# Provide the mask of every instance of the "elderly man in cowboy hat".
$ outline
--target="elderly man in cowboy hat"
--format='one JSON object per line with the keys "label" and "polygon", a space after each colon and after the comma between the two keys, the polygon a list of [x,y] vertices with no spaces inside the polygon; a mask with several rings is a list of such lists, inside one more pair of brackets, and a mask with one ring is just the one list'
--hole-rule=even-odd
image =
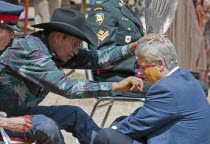
{"label": "elderly man in cowboy hat", "polygon": [[22,133],[7,131],[8,135],[15,136],[26,136],[35,139],[40,143],[45,144],[52,144],[50,143],[60,144],[64,143],[64,139],[60,131],[62,129],[73,134],[78,139],[80,143],[85,144],[91,143],[92,139],[99,128],[87,114],[80,108],[73,106],[37,106],[47,95],[51,91],[67,98],[87,98],[110,95],[112,91],[122,91],[142,89],[142,81],[134,77],[130,77],[119,82],[95,82],[84,80],[78,80],[67,77],[65,75],[59,68],[98,69],[96,68],[105,69],[110,68],[133,56],[137,44],[147,39],[148,37],[140,39],[139,41],[123,46],[111,48],[101,51],[91,51],[79,48],[82,42],[85,41],[94,45],[98,45],[98,39],[96,34],[86,23],[84,15],[78,11],[65,8],[59,8],[54,11],[50,22],[33,25],[36,28],[41,28],[45,30],[33,33],[25,37],[26,38],[21,37],[14,40],[12,46],[5,51],[0,58],[0,111],[5,111],[10,116],[32,115],[31,119],[33,128],[24,134]]}
{"label": "elderly man in cowboy hat", "polygon": [[[3,51],[10,42],[14,37],[14,31],[21,32],[22,30],[22,29],[18,27],[17,22],[20,15],[23,11],[25,9],[21,6],[16,5],[1,1],[0,2],[0,52]],[[23,132],[28,130],[32,128],[32,122],[28,119],[21,117],[6,118],[0,117],[0,127],[14,131]],[[1,93],[0,95],[2,95]]]}

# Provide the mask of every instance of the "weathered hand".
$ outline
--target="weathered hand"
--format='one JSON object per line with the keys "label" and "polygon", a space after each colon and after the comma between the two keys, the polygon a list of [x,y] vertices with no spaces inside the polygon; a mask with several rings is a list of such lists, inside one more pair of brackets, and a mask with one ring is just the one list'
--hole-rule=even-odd
{"label": "weathered hand", "polygon": [[32,129],[32,121],[26,118],[20,117],[16,117],[12,118],[0,118],[0,123],[1,127],[2,127],[6,129],[13,131],[22,132],[26,132],[31,129]]}
{"label": "weathered hand", "polygon": [[127,91],[138,90],[142,91],[143,87],[143,83],[142,79],[141,79],[134,77],[131,76],[119,82],[113,82],[112,86],[112,90],[115,91]]}
{"label": "weathered hand", "polygon": [[147,35],[146,35],[138,40],[139,41],[134,42],[130,44],[130,50],[134,55],[135,51],[135,50],[138,44],[144,42],[144,41],[148,41],[152,39],[156,39],[161,42],[163,42],[164,35],[151,33]]}

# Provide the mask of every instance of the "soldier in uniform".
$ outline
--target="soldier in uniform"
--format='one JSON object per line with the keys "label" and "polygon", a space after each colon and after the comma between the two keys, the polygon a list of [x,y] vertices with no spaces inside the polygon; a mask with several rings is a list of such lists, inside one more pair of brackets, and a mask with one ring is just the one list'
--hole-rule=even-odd
{"label": "soldier in uniform", "polygon": [[[120,46],[131,43],[141,38],[144,34],[142,25],[136,13],[129,8],[127,4],[129,0],[96,0],[95,5],[91,9],[88,15],[87,22],[97,33],[99,41],[99,46],[88,45],[91,50],[103,50],[109,48],[109,47]],[[105,70],[99,69],[93,71],[94,76],[94,80],[99,81],[117,82],[127,77],[135,75],[140,76],[137,74],[138,70],[138,64],[134,61],[136,61],[135,55],[129,59],[124,61],[120,64],[109,70]],[[121,92],[113,92],[112,94],[117,96],[117,95],[137,97],[144,97],[150,86],[144,83],[144,87],[143,91]],[[207,96],[208,94],[208,86],[203,82],[199,80],[199,82],[203,88]]]}
{"label": "soldier in uniform", "polygon": [[[144,34],[142,25],[138,17],[135,12],[130,9],[127,4],[128,0],[96,0],[95,5],[91,9],[88,15],[87,22],[97,33],[99,40],[99,46],[95,46],[91,45],[88,47],[92,50],[102,50],[106,49],[110,47],[118,46],[122,46],[133,42],[144,36]],[[134,69],[135,71],[135,63],[136,59],[134,55],[133,57],[123,62],[119,65],[109,70],[104,70],[98,69],[93,71],[94,76],[94,80],[99,81],[105,81],[112,82],[119,81],[127,77],[135,75]],[[130,92],[114,92],[113,95],[118,95],[120,94],[126,96],[131,96]],[[132,92],[132,96],[144,96],[146,92]],[[147,88],[147,86],[144,86],[145,91]]]}

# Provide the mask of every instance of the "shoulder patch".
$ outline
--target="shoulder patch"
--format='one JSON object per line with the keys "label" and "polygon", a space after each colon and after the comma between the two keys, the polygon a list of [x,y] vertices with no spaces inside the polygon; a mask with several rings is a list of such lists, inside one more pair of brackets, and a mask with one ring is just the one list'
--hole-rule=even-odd
{"label": "shoulder patch", "polygon": [[109,36],[109,32],[107,30],[106,32],[100,29],[97,34],[98,38],[100,41],[105,41],[103,40]]}
{"label": "shoulder patch", "polygon": [[94,8],[94,11],[103,10],[103,8],[101,7],[98,7]]}
{"label": "shoulder patch", "polygon": [[98,13],[94,16],[95,18],[95,20],[98,25],[101,25],[104,19],[104,14],[102,13]]}

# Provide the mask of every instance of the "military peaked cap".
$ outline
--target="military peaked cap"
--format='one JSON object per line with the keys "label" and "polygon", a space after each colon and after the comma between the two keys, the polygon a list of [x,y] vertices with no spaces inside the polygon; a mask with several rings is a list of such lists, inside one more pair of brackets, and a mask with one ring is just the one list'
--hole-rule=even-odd
{"label": "military peaked cap", "polygon": [[18,25],[17,27],[17,22],[19,18],[21,13],[24,11],[24,7],[12,4],[2,1],[0,1],[0,23],[1,25],[5,25],[10,28],[16,31],[21,32],[22,30]]}

